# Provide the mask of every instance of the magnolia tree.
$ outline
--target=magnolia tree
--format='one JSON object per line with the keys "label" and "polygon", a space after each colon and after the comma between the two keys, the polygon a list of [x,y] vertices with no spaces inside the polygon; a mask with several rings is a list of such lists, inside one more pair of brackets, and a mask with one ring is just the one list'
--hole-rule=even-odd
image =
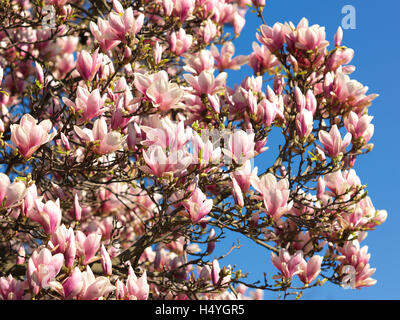
{"label": "magnolia tree", "polygon": [[[353,50],[342,45],[343,30],[338,29],[331,45],[326,39],[324,27],[310,24],[304,17],[297,25],[290,23],[266,24],[263,18],[264,1],[236,0],[141,0],[137,1],[75,0],[1,0],[0,9],[0,165],[0,299],[262,299],[264,290],[271,290],[282,296],[299,295],[306,289],[322,285],[326,281],[358,289],[375,285],[367,246],[360,244],[367,234],[386,219],[386,211],[375,209],[355,170],[357,157],[370,151],[374,128],[367,110],[376,94],[367,95],[368,88],[351,78]],[[224,267],[223,258],[239,245],[218,255],[214,250],[230,234],[246,237],[265,250],[264,265],[272,262],[275,272],[266,272],[255,282],[247,280],[247,263]],[[249,7],[260,17],[260,27],[250,55],[235,56],[233,40],[241,34]],[[226,70],[236,70],[247,64],[252,72],[233,87],[228,86]],[[282,143],[275,153],[269,150],[268,139],[270,133],[281,137]],[[261,173],[254,164],[261,157],[268,169]]]}

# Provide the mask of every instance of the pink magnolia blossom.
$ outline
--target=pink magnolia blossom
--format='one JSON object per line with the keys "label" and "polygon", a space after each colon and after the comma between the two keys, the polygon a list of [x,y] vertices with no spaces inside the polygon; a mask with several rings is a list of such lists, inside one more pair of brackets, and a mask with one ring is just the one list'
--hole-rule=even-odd
{"label": "pink magnolia blossom", "polygon": [[295,86],[295,98],[296,108],[298,112],[302,111],[306,106],[306,99],[305,97],[298,86]]}
{"label": "pink magnolia blossom", "polygon": [[282,179],[278,182],[273,174],[268,173],[261,178],[256,177],[252,178],[252,182],[251,183],[255,190],[261,194],[261,197],[256,197],[262,199],[264,203],[267,213],[276,221],[278,220],[292,208],[292,202],[288,203],[289,195],[289,183],[287,179]]}
{"label": "pink magnolia blossom", "polygon": [[11,124],[11,140],[13,144],[17,146],[21,155],[25,158],[30,158],[37,150],[41,145],[45,144],[53,139],[57,132],[53,128],[53,134],[48,134],[52,127],[51,121],[47,119],[42,121],[37,125],[37,120],[33,118],[30,114],[25,114],[21,119],[20,124]]}
{"label": "pink magnolia blossom", "polygon": [[207,199],[206,195],[198,188],[196,188],[190,197],[182,203],[187,211],[188,216],[193,223],[197,223],[201,220],[212,210],[213,204],[212,199]]}
{"label": "pink magnolia blossom", "polygon": [[[35,63],[35,68],[37,80],[40,84],[44,84],[44,77],[43,70],[42,66],[38,63]],[[0,81],[1,83],[1,78]]]}
{"label": "pink magnolia blossom", "polygon": [[58,227],[54,233],[52,234],[51,239],[48,245],[52,248],[52,252],[57,253],[61,253],[64,255],[65,263],[66,267],[72,267],[75,260],[76,252],[76,244],[74,231],[72,227],[68,228],[63,224]]}
{"label": "pink magnolia blossom", "polygon": [[310,90],[307,90],[305,97],[306,103],[305,108],[313,113],[311,114],[314,115],[316,111],[317,107],[317,101],[315,96],[313,92],[309,89]]}
{"label": "pink magnolia blossom", "polygon": [[278,113],[278,108],[275,103],[270,102],[268,99],[262,99],[259,103],[257,109],[259,113],[263,120],[263,123],[267,126],[271,126],[276,117]]}
{"label": "pink magnolia blossom", "polygon": [[25,183],[21,181],[15,181],[11,183],[9,178],[5,173],[0,173],[0,207],[10,207],[17,204],[24,198],[27,191]]}
{"label": "pink magnolia blossom", "polygon": [[77,96],[74,103],[66,97],[63,98],[63,102],[69,107],[73,109],[76,114],[77,112],[79,119],[78,124],[84,123],[89,121],[103,114],[107,110],[104,106],[105,100],[105,96],[101,97],[99,89],[94,89],[91,93],[85,88],[77,87]]}
{"label": "pink magnolia blossom", "polygon": [[204,167],[211,163],[219,163],[221,156],[221,148],[217,147],[215,148],[212,142],[208,138],[203,140],[201,136],[196,133],[198,132],[193,131],[192,139],[193,149],[193,157],[194,163],[199,163],[200,167]]}
{"label": "pink magnolia blossom", "polygon": [[154,145],[149,147],[146,151],[143,151],[143,157],[146,163],[146,166],[141,166],[140,169],[147,173],[153,174],[157,177],[162,177],[166,173],[173,172],[171,173],[178,172],[180,173],[189,166],[192,161],[192,157],[184,151],[180,150],[174,151],[170,154],[162,147],[158,145]]}
{"label": "pink magnolia blossom", "polygon": [[227,74],[224,72],[222,72],[215,78],[213,73],[206,71],[201,72],[199,76],[194,76],[190,74],[185,74],[184,77],[186,80],[192,87],[196,93],[200,95],[203,94],[208,94],[212,95],[223,89],[226,80]]}
{"label": "pink magnolia blossom", "polygon": [[263,45],[259,45],[254,41],[252,47],[253,51],[250,55],[249,60],[249,64],[253,69],[256,74],[263,74],[276,66],[280,64],[279,60],[275,57],[267,47]]}
{"label": "pink magnolia blossom", "polygon": [[283,24],[279,23],[275,23],[273,27],[270,27],[266,25],[263,25],[260,27],[261,35],[257,34],[257,39],[263,44],[272,52],[277,51],[275,50],[280,50],[285,42],[286,30],[286,29]]}
{"label": "pink magnolia blossom", "polygon": [[144,75],[139,73],[135,73],[135,78],[134,83],[136,88],[142,93],[151,101],[152,101],[155,107],[161,109],[159,110],[165,111],[175,107],[178,103],[182,97],[183,92],[178,86],[178,85],[169,81],[167,72],[163,70],[155,74],[150,74]]}
{"label": "pink magnolia blossom", "polygon": [[55,202],[50,200],[45,203],[38,199],[35,202],[35,209],[29,213],[29,218],[41,224],[44,230],[47,234],[51,234],[55,233],[58,227],[60,226],[62,218],[62,212],[60,206],[60,201],[58,198]]}
{"label": "pink magnolia blossom", "polygon": [[306,109],[304,109],[299,113],[297,114],[296,119],[296,129],[297,133],[301,139],[306,138],[311,134],[313,127],[313,117],[312,112]]}
{"label": "pink magnolia blossom", "polygon": [[166,16],[170,16],[171,15],[174,8],[174,4],[173,0],[162,0],[162,4],[164,12],[164,13]]}
{"label": "pink magnolia blossom", "polygon": [[292,279],[294,275],[296,275],[302,272],[301,265],[303,258],[303,251],[297,251],[294,255],[290,255],[290,253],[285,249],[280,249],[278,255],[271,251],[271,260],[273,264],[281,273],[280,277],[284,277],[286,279]]}
{"label": "pink magnolia blossom", "polygon": [[[360,244],[358,240],[354,240],[352,241],[347,241],[343,247],[336,246],[338,251],[341,255],[336,258],[341,262],[342,266],[342,272],[350,270],[348,277],[348,281],[352,287],[359,289],[359,288],[372,286],[378,281],[370,277],[375,272],[376,268],[370,268],[369,262],[370,256],[368,253],[368,246],[364,246],[360,249]],[[350,268],[343,268],[346,266],[350,266]]]}
{"label": "pink magnolia blossom", "polygon": [[213,72],[214,70],[214,64],[215,64],[213,55],[212,54],[209,50],[201,50],[198,54],[194,55],[188,55],[185,60],[185,66],[182,68],[186,71],[191,73],[195,75],[199,75],[202,71],[209,70],[207,71]]}
{"label": "pink magnolia blossom", "polygon": [[207,244],[207,253],[210,254],[214,251],[216,243],[215,238],[215,229],[212,228],[210,231]]}
{"label": "pink magnolia blossom", "polygon": [[124,43],[127,43],[126,36],[133,36],[137,34],[141,29],[143,25],[144,20],[144,16],[141,12],[135,19],[133,9],[134,8],[130,7],[121,12],[117,12],[113,11],[109,14],[108,19],[109,25],[111,29],[106,35],[110,40],[118,40]]}
{"label": "pink magnolia blossom", "polygon": [[101,252],[101,262],[104,273],[106,276],[110,276],[112,273],[112,262],[109,254],[107,250],[104,245],[103,243],[100,250]]}
{"label": "pink magnolia blossom", "polygon": [[350,79],[350,77],[342,72],[337,71],[333,77],[331,72],[327,73],[325,77],[330,77],[330,80],[328,82],[329,86],[324,84],[325,89],[324,90],[328,97],[332,96],[336,102],[345,103],[353,107],[353,111],[361,115],[364,111],[378,95],[376,94],[371,94],[367,96],[368,87],[364,86],[356,80]]}
{"label": "pink magnolia blossom", "polygon": [[78,230],[75,234],[77,253],[77,257],[82,258],[84,266],[98,259],[96,255],[100,248],[101,238],[101,234],[93,233],[88,234],[90,235],[85,235],[82,231]]}
{"label": "pink magnolia blossom", "polygon": [[161,62],[163,50],[163,46],[157,41],[156,41],[153,52],[153,55],[154,63],[157,65]]}
{"label": "pink magnolia blossom", "polygon": [[74,213],[74,217],[76,221],[80,221],[81,219],[82,213],[82,209],[79,203],[78,193],[75,193],[74,198],[74,205],[73,209]]}
{"label": "pink magnolia blossom", "polygon": [[258,169],[256,166],[252,171],[251,161],[247,160],[243,165],[231,173],[231,177],[235,179],[238,184],[238,185],[242,191],[246,193],[249,189],[251,184],[252,179],[255,179],[257,176]]}
{"label": "pink magnolia blossom", "polygon": [[195,0],[172,0],[174,4],[174,9],[172,13],[175,16],[179,18],[181,22],[184,22],[192,13],[195,7]]}
{"label": "pink magnolia blossom", "polygon": [[94,150],[97,154],[102,155],[108,154],[116,151],[120,149],[125,141],[127,137],[126,136],[122,137],[122,136],[119,132],[115,131],[108,132],[107,124],[105,118],[101,117],[95,121],[92,130],[86,128],[82,129],[78,126],[74,126],[74,130],[78,137],[84,141],[89,142],[98,142],[98,146],[94,146]]}
{"label": "pink magnolia blossom", "polygon": [[[100,300],[106,298],[110,293],[116,289],[116,287],[112,285],[109,279],[103,276],[96,277],[89,266],[87,266],[86,271],[82,272],[82,276],[83,284],[82,289],[76,297],[79,300]],[[78,285],[80,281],[79,279],[79,275],[77,275],[77,279]]]}
{"label": "pink magnolia blossom", "polygon": [[150,287],[147,281],[147,275],[145,271],[139,279],[137,277],[131,266],[129,268],[129,274],[125,285],[121,280],[117,280],[116,287],[116,296],[118,300],[148,300],[149,291]]}
{"label": "pink magnolia blossom", "polygon": [[239,164],[244,164],[248,160],[255,156],[255,143],[254,139],[255,135],[254,133],[248,133],[242,130],[238,130],[234,133],[229,135],[227,142],[227,148],[223,150],[226,156],[230,159]]}
{"label": "pink magnolia blossom", "polygon": [[146,90],[146,96],[153,102],[154,106],[163,111],[165,111],[175,107],[180,100],[183,94],[183,92],[177,84],[169,82],[167,73],[164,71],[160,71],[160,77],[156,78]]}
{"label": "pink magnolia blossom", "polygon": [[181,28],[178,32],[171,32],[171,33],[168,38],[169,43],[170,47],[170,50],[177,55],[180,56],[189,50],[189,49],[192,45],[193,39],[192,35],[188,34],[186,34],[185,30]]}
{"label": "pink magnolia blossom", "polygon": [[102,55],[98,53],[98,48],[92,55],[88,52],[85,50],[83,50],[78,54],[77,59],[76,68],[79,73],[84,80],[88,81],[92,81],[97,72],[100,67],[102,60]]}
{"label": "pink magnolia blossom", "polygon": [[112,32],[112,30],[108,21],[102,19],[102,18],[98,17],[97,22],[97,24],[92,21],[89,24],[91,32],[97,41],[100,45],[101,51],[106,52],[110,50],[119,44],[120,42],[119,40],[113,39],[114,35]]}
{"label": "pink magnolia blossom", "polygon": [[232,23],[234,31],[236,37],[239,36],[245,25],[246,21],[242,14],[240,12],[236,11],[233,15],[231,23]]}
{"label": "pink magnolia blossom", "polygon": [[334,43],[336,47],[340,47],[343,39],[343,31],[341,27],[339,26],[336,33],[335,32],[334,39]]}
{"label": "pink magnolia blossom", "polygon": [[303,50],[319,50],[324,48],[330,44],[325,38],[326,36],[325,32],[325,28],[318,25],[309,26],[307,19],[303,18],[303,19],[299,24],[296,30],[297,39],[295,44],[296,48]]}
{"label": "pink magnolia blossom", "polygon": [[308,262],[307,263],[304,259],[300,262],[300,266],[301,272],[297,274],[301,281],[305,284],[309,284],[314,281],[319,274],[321,270],[321,264],[323,260],[323,256],[314,255],[314,256],[310,258]]}
{"label": "pink magnolia blossom", "polygon": [[210,43],[210,42],[213,38],[217,36],[217,32],[218,32],[216,25],[210,20],[206,20],[206,21],[202,23],[202,24],[196,31],[196,33],[199,39],[200,39],[206,44]]}
{"label": "pink magnolia blossom", "polygon": [[345,118],[344,123],[347,130],[349,132],[352,134],[353,139],[363,138],[364,143],[368,143],[372,136],[374,132],[374,125],[370,123],[374,117],[368,115],[364,115],[360,117],[354,112],[350,112],[347,118]]}
{"label": "pink magnolia blossom", "polygon": [[0,280],[0,300],[23,300],[24,298],[24,290],[26,286],[26,285],[25,281],[22,281],[15,279],[11,274],[7,277],[1,277]]}
{"label": "pink magnolia blossom", "polygon": [[78,267],[75,267],[73,272],[72,273],[62,284],[62,290],[60,290],[60,292],[64,299],[68,300],[73,298],[77,296],[82,290],[84,285],[84,281],[82,273]]}
{"label": "pink magnolia blossom", "polygon": [[226,268],[224,268],[225,272],[224,275],[220,275],[222,270],[217,259],[214,259],[212,264],[211,271],[211,279],[214,285],[218,284],[222,286],[224,286],[228,284],[231,280],[231,267],[229,266]]}
{"label": "pink magnolia blossom", "polygon": [[329,69],[327,70],[331,70],[335,71],[336,70],[343,65],[350,63],[354,56],[354,50],[349,48],[344,48],[346,49],[339,49],[334,52],[330,57],[327,62],[326,67]]}
{"label": "pink magnolia blossom", "polygon": [[232,194],[236,205],[240,206],[238,207],[242,207],[244,206],[244,202],[243,193],[237,181],[234,176],[231,176],[232,186]]}
{"label": "pink magnolia blossom", "polygon": [[326,191],[329,195],[338,196],[343,195],[348,189],[353,188],[357,188],[361,186],[361,182],[354,169],[347,171],[343,171],[339,170],[335,172],[331,173],[325,175],[323,179],[325,184],[331,191],[331,194]]}
{"label": "pink magnolia blossom", "polygon": [[243,55],[232,58],[234,54],[235,50],[234,46],[232,42],[227,42],[222,46],[220,54],[215,45],[211,45],[210,50],[215,59],[215,63],[218,70],[222,71],[226,69],[239,70],[241,66],[248,62],[248,57]]}
{"label": "pink magnolia blossom", "polygon": [[56,282],[55,278],[60,271],[63,264],[64,260],[63,254],[59,253],[53,256],[51,252],[47,248],[43,248],[40,250],[35,250],[30,258],[28,262],[27,273],[27,282],[31,291],[33,295],[37,295],[40,289],[54,288],[58,287],[58,283]]}
{"label": "pink magnolia blossom", "polygon": [[329,156],[334,157],[338,156],[341,153],[345,152],[346,147],[350,144],[351,140],[351,133],[347,132],[344,138],[342,139],[341,135],[337,126],[338,125],[333,125],[329,133],[323,130],[319,131],[318,137],[320,141],[324,147]]}

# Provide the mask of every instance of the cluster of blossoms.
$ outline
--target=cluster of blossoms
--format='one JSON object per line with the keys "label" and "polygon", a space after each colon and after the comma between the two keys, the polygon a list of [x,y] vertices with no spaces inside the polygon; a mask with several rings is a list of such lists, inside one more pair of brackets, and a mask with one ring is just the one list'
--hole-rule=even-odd
{"label": "cluster of blossoms", "polygon": [[[355,52],[341,45],[344,32],[339,28],[334,39],[334,48],[329,51],[324,28],[302,19],[297,26],[290,23],[261,26],[251,54],[235,56],[234,40],[243,30],[247,6],[253,6],[261,18],[264,1],[228,0],[161,0],[96,2],[89,0],[82,5],[73,0],[44,0],[55,9],[54,25],[43,24],[44,12],[41,6],[24,0],[1,3],[0,14],[3,28],[0,32],[0,163],[4,172],[0,176],[0,299],[262,299],[264,290],[291,292],[296,274],[305,289],[322,284],[326,280],[359,288],[374,285],[367,246],[360,247],[368,232],[386,220],[387,211],[375,209],[354,169],[357,157],[372,150],[371,138],[375,129],[367,109],[376,95],[367,95],[368,88],[349,77],[355,68],[349,65]],[[212,256],[227,230],[238,233],[271,251],[271,261],[278,271],[272,278],[275,282],[246,283],[245,273],[230,266],[221,266],[223,256]],[[228,70],[237,70],[247,64],[255,72],[233,88],[227,85]],[[268,138],[271,131],[280,132],[286,142],[275,156],[269,151]],[[263,174],[253,164],[260,154],[273,160]],[[224,32],[232,26],[234,35]],[[272,78],[265,87],[266,75]]]}

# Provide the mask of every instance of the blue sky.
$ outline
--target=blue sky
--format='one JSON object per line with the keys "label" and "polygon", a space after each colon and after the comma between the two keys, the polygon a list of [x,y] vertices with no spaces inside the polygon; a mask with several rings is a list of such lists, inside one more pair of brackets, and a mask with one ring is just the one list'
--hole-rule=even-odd
{"label": "blue sky", "polygon": [[[368,112],[374,117],[375,132],[371,142],[376,145],[372,152],[358,159],[355,169],[363,184],[367,184],[367,189],[376,209],[387,209],[388,217],[385,223],[369,234],[361,245],[368,245],[371,255],[370,264],[377,269],[373,277],[379,281],[375,286],[358,290],[344,289],[328,283],[321,287],[304,291],[303,299],[400,299],[399,287],[400,251],[398,238],[400,222],[397,203],[400,193],[400,169],[398,163],[400,158],[398,129],[400,117],[399,95],[400,55],[399,27],[397,21],[400,10],[400,2],[396,1],[351,0],[347,1],[295,0],[267,0],[264,16],[269,25],[279,22],[292,21],[296,26],[302,17],[306,17],[311,23],[325,26],[328,41],[333,42],[333,37],[344,16],[341,9],[346,5],[352,5],[356,10],[356,29],[344,30],[343,45],[354,49],[355,55],[351,64],[356,66],[356,70],[350,77],[369,87],[368,93],[376,93],[380,95],[373,103]],[[264,249],[254,247],[250,242],[240,238],[242,248],[226,259],[224,263],[236,264],[243,267],[243,271],[251,272],[250,279],[262,279],[263,272],[275,271],[271,266],[269,255]],[[252,41],[256,41],[255,33],[261,22],[254,14],[248,12],[246,25],[239,39],[235,40],[236,54],[250,54]],[[241,71],[229,73],[229,85],[240,82],[246,74],[250,74],[251,70],[243,67]],[[256,158],[255,165],[261,168],[269,161],[267,154]],[[221,245],[218,251],[228,248],[237,237],[230,237],[225,245]],[[265,293],[265,298],[276,298],[276,294]]]}

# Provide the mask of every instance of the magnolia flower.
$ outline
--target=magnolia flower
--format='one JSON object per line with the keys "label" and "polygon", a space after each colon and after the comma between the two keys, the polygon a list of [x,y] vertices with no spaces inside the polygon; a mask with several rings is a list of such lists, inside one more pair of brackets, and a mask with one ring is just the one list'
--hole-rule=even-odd
{"label": "magnolia flower", "polygon": [[242,164],[255,156],[255,144],[254,140],[255,134],[253,133],[248,133],[242,130],[238,130],[234,133],[229,135],[227,142],[227,149],[223,150],[226,156],[230,159],[239,164]]}
{"label": "magnolia flower", "polygon": [[75,267],[73,272],[72,273],[62,284],[62,290],[59,290],[60,294],[62,295],[64,299],[71,299],[75,297],[82,291],[84,284],[82,273],[79,268],[80,267]]}
{"label": "magnolia flower", "polygon": [[59,253],[53,256],[51,252],[46,248],[42,248],[39,253],[39,250],[35,250],[32,255],[28,262],[27,271],[27,280],[29,287],[34,295],[38,295],[40,288],[55,288],[60,287],[55,278],[59,273],[64,261],[63,254]]}
{"label": "magnolia flower", "polygon": [[47,201],[45,204],[38,198],[35,202],[35,208],[29,214],[29,218],[41,224],[44,230],[48,234],[53,234],[57,229],[60,225],[62,218],[62,214],[60,206],[60,201],[58,198],[55,202],[51,200]]}
{"label": "magnolia flower", "polygon": [[360,117],[354,112],[350,112],[347,118],[345,118],[344,123],[347,130],[349,132],[352,134],[353,139],[363,138],[364,143],[368,143],[372,136],[374,132],[374,125],[370,123],[374,117],[365,114]]}
{"label": "magnolia flower", "polygon": [[86,88],[78,87],[77,90],[77,96],[74,103],[66,97],[63,97],[63,101],[67,106],[72,108],[78,114],[79,118],[78,124],[80,124],[92,120],[92,119],[101,115],[108,109],[103,107],[106,99],[105,95],[101,98],[99,89],[95,89],[90,93]]}
{"label": "magnolia flower", "polygon": [[163,111],[169,110],[177,105],[183,95],[183,91],[179,87],[177,84],[168,82],[168,74],[164,71],[161,71],[162,76],[157,79],[147,88],[146,93],[147,97],[153,102],[154,106]]}
{"label": "magnolia flower", "polygon": [[76,68],[77,70],[81,76],[85,81],[92,81],[97,72],[101,65],[102,61],[102,54],[98,54],[98,49],[96,49],[96,50],[92,55],[88,52],[86,50],[82,50],[78,55],[77,57]]}
{"label": "magnolia flower", "polygon": [[108,154],[113,152],[121,148],[127,137],[122,137],[119,132],[115,131],[108,132],[107,122],[103,116],[95,121],[92,130],[86,128],[82,129],[78,126],[74,126],[74,130],[78,137],[83,140],[87,142],[98,142],[98,145],[95,145],[93,149],[97,154],[102,155]]}
{"label": "magnolia flower", "polygon": [[150,287],[147,281],[147,275],[145,271],[139,279],[137,277],[131,266],[129,268],[129,274],[125,285],[121,280],[117,280],[116,287],[116,295],[117,299],[122,300],[148,300],[149,291]]}
{"label": "magnolia flower", "polygon": [[[81,273],[83,285],[81,290],[76,297],[79,300],[100,300],[103,298],[107,297],[109,293],[110,293],[116,289],[116,287],[112,285],[109,279],[103,276],[97,277],[97,279],[88,265],[85,271]],[[79,274],[75,276],[78,277],[77,278],[74,290],[78,291],[80,279]]]}
{"label": "magnolia flower", "polygon": [[346,147],[350,144],[351,140],[351,133],[348,132],[342,140],[342,138],[337,125],[333,125],[329,133],[323,130],[319,131],[318,137],[320,141],[324,147],[329,156],[334,157],[338,156],[341,153],[345,151]]}
{"label": "magnolia flower", "polygon": [[278,182],[273,174],[268,173],[261,178],[255,177],[251,177],[251,183],[255,190],[261,194],[261,198],[256,196],[257,199],[262,199],[267,213],[276,221],[278,220],[292,208],[292,202],[288,203],[289,196],[290,192],[289,187],[289,183],[287,179],[283,179]]}
{"label": "magnolia flower", "polygon": [[286,33],[286,29],[284,25],[280,23],[275,23],[273,27],[270,27],[266,25],[263,25],[260,27],[261,35],[257,34],[257,39],[263,44],[272,52],[277,51],[275,50],[280,50],[285,42]]}
{"label": "magnolia flower", "polygon": [[307,138],[310,134],[312,132],[313,126],[313,117],[312,112],[306,109],[303,109],[297,114],[296,119],[296,131],[300,138]]}
{"label": "magnolia flower", "polygon": [[303,259],[303,255],[302,251],[297,251],[294,255],[290,255],[286,249],[280,249],[278,256],[273,252],[271,252],[271,260],[274,266],[281,272],[280,276],[286,279],[292,279],[293,276],[302,272],[301,265]]}
{"label": "magnolia flower", "polygon": [[110,276],[112,273],[112,262],[109,254],[103,243],[103,245],[101,247],[101,264],[105,275]]}
{"label": "magnolia flower", "polygon": [[143,157],[146,163],[146,166],[141,166],[140,169],[147,173],[153,174],[157,177],[161,177],[164,173],[171,172],[181,172],[189,166],[192,160],[191,156],[182,150],[178,150],[174,151],[170,154],[167,153],[166,150],[159,145],[154,145],[149,147],[146,151],[143,151]]}
{"label": "magnolia flower", "polygon": [[134,16],[132,6],[124,10],[120,5],[119,9],[123,11],[117,12],[112,11],[109,15],[108,18],[109,25],[111,29],[106,35],[110,40],[118,40],[126,44],[126,36],[132,36],[137,34],[141,29],[143,25],[144,19],[144,14],[140,13],[136,18]]}
{"label": "magnolia flower", "polygon": [[91,32],[97,41],[100,45],[101,51],[106,52],[110,50],[119,44],[120,42],[119,40],[111,39],[115,36],[114,35],[110,26],[109,22],[102,19],[102,18],[98,17],[97,22],[97,24],[92,21],[89,24]]}
{"label": "magnolia flower", "polygon": [[168,38],[169,43],[170,47],[170,50],[178,56],[182,55],[183,54],[187,51],[188,51],[192,44],[193,39],[192,35],[188,34],[186,34],[185,30],[181,28],[178,32],[171,32],[171,33]]}
{"label": "magnolia flower", "polygon": [[0,207],[10,207],[18,203],[24,198],[27,191],[25,183],[21,181],[15,181],[11,183],[9,178],[5,173],[0,173]]}
{"label": "magnolia flower", "polygon": [[271,52],[267,47],[263,45],[259,45],[255,42],[253,42],[252,49],[253,47],[253,51],[251,54],[249,58],[249,64],[253,69],[255,73],[258,73],[263,74],[267,71],[280,64],[279,60]]}
{"label": "magnolia flower", "polygon": [[211,210],[213,206],[213,202],[212,199],[207,199],[206,195],[198,188],[196,188],[190,197],[182,203],[186,209],[189,217],[193,223],[197,223],[207,215]]}
{"label": "magnolia flower", "polygon": [[209,50],[201,50],[198,54],[194,55],[188,55],[185,59],[185,66],[182,68],[186,71],[196,75],[199,75],[202,71],[207,70],[211,72],[213,72],[214,68],[214,58],[212,54]]}
{"label": "magnolia flower", "polygon": [[208,140],[208,136],[203,140],[203,136],[198,135],[197,132],[193,131],[192,139],[193,149],[193,158],[194,162],[199,164],[201,168],[204,167],[211,163],[215,164],[219,163],[221,155],[221,147],[214,147],[212,141]]}
{"label": "magnolia flower", "polygon": [[246,56],[238,56],[232,59],[234,54],[235,50],[234,46],[232,42],[227,42],[222,46],[220,54],[214,44],[211,45],[210,50],[215,59],[215,63],[218,70],[222,71],[226,69],[239,70],[241,66],[247,63],[249,58]]}
{"label": "magnolia flower", "polygon": [[343,39],[343,31],[341,27],[339,26],[336,33],[335,32],[334,38],[334,42],[336,47],[340,47]]}
{"label": "magnolia flower", "polygon": [[15,124],[11,125],[11,140],[13,144],[17,146],[21,155],[26,159],[30,158],[33,154],[41,145],[45,144],[53,139],[56,134],[56,130],[53,129],[53,134],[48,134],[52,127],[51,121],[47,119],[42,121],[37,125],[37,120],[33,118],[30,114],[25,114],[21,119],[20,124]]}
{"label": "magnolia flower", "polygon": [[11,274],[7,277],[1,277],[0,280],[0,300],[22,300],[24,297],[25,281],[22,281],[15,279]]}
{"label": "magnolia flower", "polygon": [[51,250],[56,253],[63,253],[65,261],[65,265],[71,268],[75,260],[76,252],[76,244],[74,231],[71,226],[68,230],[64,224],[60,225],[51,236],[51,240],[49,243],[49,247],[53,249]]}
{"label": "magnolia flower", "polygon": [[179,87],[177,84],[169,82],[168,75],[166,71],[163,70],[155,74],[149,74],[145,75],[140,73],[135,73],[134,84],[137,90],[144,94],[149,100],[153,102],[154,106],[158,108],[163,111],[169,110],[177,105],[183,95],[183,91]]}
{"label": "magnolia flower", "polygon": [[325,28],[318,25],[309,26],[307,19],[303,18],[299,24],[297,28],[296,33],[297,37],[295,47],[301,50],[311,50],[320,49],[324,48],[329,45],[329,42],[325,40],[326,35],[325,32]]}
{"label": "magnolia flower", "polygon": [[342,263],[341,272],[343,275],[347,274],[347,279],[343,279],[343,285],[349,283],[351,287],[356,288],[368,287],[373,285],[378,281],[370,277],[375,271],[375,268],[370,268],[369,262],[370,256],[368,253],[368,245],[360,248],[360,244],[358,240],[351,241],[347,241],[342,248],[338,246],[337,247],[338,252],[342,254],[336,258]]}
{"label": "magnolia flower", "polygon": [[230,282],[231,278],[231,268],[230,264],[227,268],[224,268],[224,274],[221,274],[221,269],[219,265],[218,259],[214,259],[212,264],[211,271],[211,279],[214,285],[218,284],[222,286],[226,285]]}
{"label": "magnolia flower", "polygon": [[312,258],[311,257],[307,263],[304,259],[300,262],[300,268],[301,272],[297,274],[300,279],[304,284],[308,284],[315,280],[316,278],[319,274],[321,270],[321,264],[323,260],[323,256],[314,255]]}
{"label": "magnolia flower", "polygon": [[206,70],[201,72],[199,76],[194,76],[190,74],[185,74],[184,77],[186,80],[192,87],[196,93],[200,95],[203,94],[208,94],[213,95],[217,93],[224,88],[225,83],[227,76],[226,72],[221,72],[215,79],[212,72]]}
{"label": "magnolia flower", "polygon": [[75,234],[77,253],[77,257],[83,258],[83,264],[87,265],[88,264],[94,261],[98,258],[96,254],[100,248],[101,238],[101,234],[91,233],[87,236],[82,232],[79,229]]}

